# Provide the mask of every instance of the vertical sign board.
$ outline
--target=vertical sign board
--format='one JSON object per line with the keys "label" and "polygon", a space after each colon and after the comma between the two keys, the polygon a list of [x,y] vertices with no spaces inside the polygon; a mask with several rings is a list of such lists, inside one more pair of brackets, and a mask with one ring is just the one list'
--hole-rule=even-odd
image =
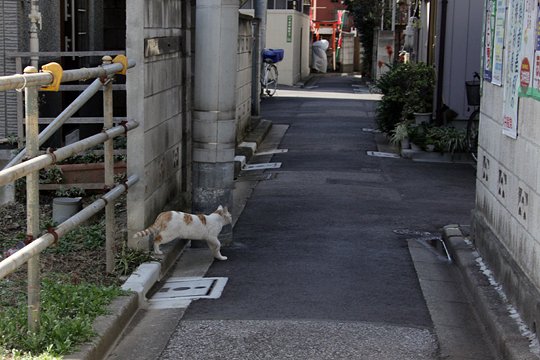
{"label": "vertical sign board", "polygon": [[524,44],[522,49],[521,66],[521,87],[520,96],[530,97],[540,101],[540,1],[536,0],[526,0],[526,15],[523,29],[524,37]]}
{"label": "vertical sign board", "polygon": [[492,81],[491,79],[492,84],[500,86],[502,85],[504,51],[505,29],[506,7],[506,0],[496,0],[495,21],[494,39],[493,50]]}
{"label": "vertical sign board", "polygon": [[503,112],[503,134],[515,139],[517,136],[517,122],[520,84],[521,50],[523,43],[523,27],[525,16],[525,7],[524,0],[514,0],[509,3],[508,14],[508,18],[506,24],[505,49],[506,53],[503,83],[504,89]]}
{"label": "vertical sign board", "polygon": [[540,100],[540,0],[537,7],[536,30],[536,40],[534,58],[534,67],[533,86],[532,95],[535,99]]}
{"label": "vertical sign board", "polygon": [[536,10],[536,43],[534,47],[534,65],[533,88],[532,95],[535,99],[540,100],[540,2],[539,0]]}
{"label": "vertical sign board", "polygon": [[483,41],[484,41],[484,53],[483,55],[484,73],[483,79],[491,83],[492,79],[493,59],[493,50],[494,34],[495,24],[496,4],[496,0],[486,0],[486,12],[484,21],[485,25],[485,29]]}
{"label": "vertical sign board", "polygon": [[525,12],[522,31],[523,37],[523,43],[521,47],[520,66],[520,79],[519,96],[526,97],[534,97],[535,93],[534,89],[533,78],[535,71],[535,51],[537,46],[538,28],[538,16],[537,12],[538,6],[538,0],[525,0]]}
{"label": "vertical sign board", "polygon": [[293,24],[293,15],[287,15],[287,32],[286,41],[287,43],[291,43],[292,42]]}

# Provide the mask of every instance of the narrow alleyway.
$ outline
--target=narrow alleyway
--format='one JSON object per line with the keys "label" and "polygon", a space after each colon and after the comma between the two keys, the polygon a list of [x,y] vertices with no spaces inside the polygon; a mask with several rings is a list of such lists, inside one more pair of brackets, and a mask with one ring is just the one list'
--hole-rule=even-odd
{"label": "narrow alleyway", "polygon": [[[178,325],[171,326],[171,339],[159,339],[165,345],[159,359],[435,359],[439,357],[439,343],[408,247],[407,238],[394,231],[440,233],[441,227],[448,224],[468,224],[470,211],[474,203],[474,168],[468,164],[419,163],[404,159],[368,156],[367,151],[377,151],[373,130],[376,102],[365,87],[358,87],[359,81],[351,76],[322,76],[305,88],[280,89],[275,97],[262,100],[263,117],[272,121],[275,127],[287,129],[279,147],[289,151],[273,155],[272,162],[282,162],[281,168],[265,171],[274,175],[258,183],[234,229],[234,244],[221,252],[229,258],[224,262],[213,262],[206,277],[228,277],[228,282],[220,299],[195,301],[189,306]],[[469,358],[491,359],[488,349],[476,350],[484,355]],[[469,339],[483,345],[481,339]]]}

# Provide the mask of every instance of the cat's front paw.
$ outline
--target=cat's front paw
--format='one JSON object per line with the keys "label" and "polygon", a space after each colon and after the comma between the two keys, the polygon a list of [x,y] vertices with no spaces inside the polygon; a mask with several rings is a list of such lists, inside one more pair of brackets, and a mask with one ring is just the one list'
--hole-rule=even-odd
{"label": "cat's front paw", "polygon": [[225,256],[221,255],[214,257],[219,260],[223,261],[229,259]]}

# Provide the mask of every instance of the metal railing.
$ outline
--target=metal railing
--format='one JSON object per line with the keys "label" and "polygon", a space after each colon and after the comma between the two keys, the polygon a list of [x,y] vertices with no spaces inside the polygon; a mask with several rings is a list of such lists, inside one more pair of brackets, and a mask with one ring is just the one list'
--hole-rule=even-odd
{"label": "metal railing", "polygon": [[[36,332],[39,328],[40,279],[39,272],[39,254],[71,230],[75,228],[105,207],[106,227],[106,270],[111,273],[114,269],[114,201],[132,185],[138,181],[138,175],[130,175],[124,183],[115,185],[114,180],[113,138],[125,134],[139,124],[135,121],[125,122],[118,126],[113,125],[113,96],[112,79],[115,74],[125,74],[128,68],[135,66],[133,62],[128,62],[125,56],[119,55],[113,60],[110,56],[103,57],[103,66],[63,71],[59,64],[51,63],[43,66],[41,72],[30,66],[24,69],[24,74],[0,77],[0,91],[13,90],[24,91],[25,105],[26,147],[0,173],[0,186],[8,184],[26,175],[27,219],[27,238],[31,243],[0,262],[0,279],[4,278],[24,264],[28,262],[28,326],[31,331]],[[39,170],[80,152],[91,148],[100,143],[104,143],[105,187],[111,189],[100,198],[55,228],[49,229],[47,234],[39,237]],[[102,132],[56,150],[50,149],[44,154],[39,155],[39,147],[97,92],[103,86],[103,95],[104,127]],[[58,91],[61,82],[97,78],[39,135],[38,126],[39,119],[38,110],[38,91]],[[24,156],[29,159],[20,163]]]}
{"label": "metal railing", "polygon": [[[72,59],[77,58],[102,58],[103,56],[118,55],[125,55],[125,50],[110,50],[106,51],[60,51],[50,52],[46,51],[32,52],[13,52],[6,54],[10,57],[15,59],[16,73],[20,75],[23,71],[23,59],[27,58],[34,59],[50,59],[71,57]],[[23,93],[17,93],[17,136],[21,145],[24,140],[24,125]],[[103,120],[90,117],[71,117],[67,122],[79,124],[83,123],[92,124],[100,124]],[[78,85],[70,84],[60,86],[60,91],[80,91],[85,89],[86,85]],[[40,124],[49,124],[52,119],[47,117],[39,117]],[[113,90],[125,90],[125,84],[113,84]],[[126,119],[125,118],[115,118],[115,122],[119,122]]]}

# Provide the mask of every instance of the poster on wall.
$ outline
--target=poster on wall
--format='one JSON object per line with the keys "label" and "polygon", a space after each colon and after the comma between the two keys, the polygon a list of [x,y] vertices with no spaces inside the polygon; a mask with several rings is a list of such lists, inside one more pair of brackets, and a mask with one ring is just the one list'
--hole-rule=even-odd
{"label": "poster on wall", "polygon": [[506,51],[504,75],[503,80],[504,91],[503,114],[503,133],[508,136],[513,138],[517,138],[518,115],[518,111],[520,84],[521,52],[523,41],[523,29],[525,17],[525,2],[521,0],[515,0],[510,2],[508,10],[508,18],[506,24],[506,31],[505,51]]}
{"label": "poster on wall", "polygon": [[537,8],[536,35],[536,40],[534,58],[533,84],[532,95],[535,99],[540,100],[540,0],[538,0]]}
{"label": "poster on wall", "polygon": [[502,86],[504,53],[505,29],[506,7],[506,0],[496,0],[495,20],[495,24],[493,46],[493,53],[492,76],[491,80],[492,84]]}
{"label": "poster on wall", "polygon": [[[532,5],[536,7],[536,13],[534,24],[533,39],[532,44],[529,44],[529,52],[532,56],[531,67],[532,68],[531,75],[531,79],[532,83],[529,87],[524,96],[529,96],[537,100],[540,100],[540,0],[537,0],[537,3]],[[536,1],[532,0],[535,3]]]}
{"label": "poster on wall", "polygon": [[494,27],[495,28],[496,1],[497,0],[487,0],[486,3],[485,28],[484,37],[484,52],[483,56],[484,72],[484,80],[491,82],[492,80],[493,56]]}
{"label": "poster on wall", "polygon": [[521,48],[520,65],[520,79],[519,96],[524,97],[535,97],[536,93],[534,86],[534,80],[535,74],[538,69],[535,65],[536,61],[535,53],[537,49],[538,41],[538,23],[538,0],[525,0],[525,6],[522,33],[522,38],[523,40]]}

